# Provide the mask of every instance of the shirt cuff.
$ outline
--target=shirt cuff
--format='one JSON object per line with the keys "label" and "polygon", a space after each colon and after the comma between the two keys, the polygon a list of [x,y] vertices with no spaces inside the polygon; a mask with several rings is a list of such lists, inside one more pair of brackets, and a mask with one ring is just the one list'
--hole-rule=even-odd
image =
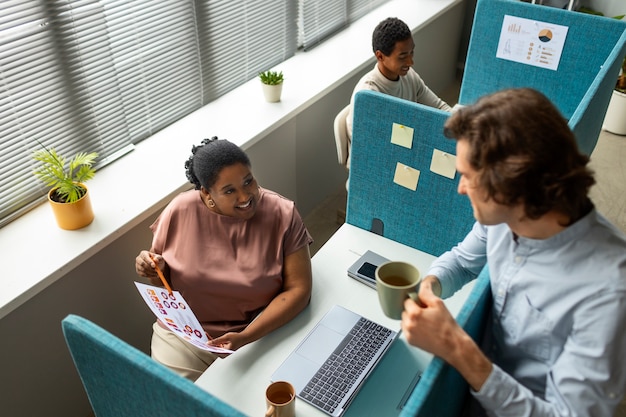
{"label": "shirt cuff", "polygon": [[[514,389],[511,387],[517,386],[517,382],[513,380],[510,376],[501,369],[497,365],[493,364],[491,372],[479,391],[470,390],[471,394],[477,399],[485,410],[490,410],[494,411],[499,409],[511,401],[511,400],[514,395]],[[512,385],[511,382],[515,383]]]}
{"label": "shirt cuff", "polygon": [[454,291],[450,291],[451,286],[447,280],[443,278],[448,271],[444,268],[432,267],[428,271],[426,275],[433,275],[437,277],[440,283],[441,289],[441,293],[440,298],[445,299],[449,297],[454,294]]}

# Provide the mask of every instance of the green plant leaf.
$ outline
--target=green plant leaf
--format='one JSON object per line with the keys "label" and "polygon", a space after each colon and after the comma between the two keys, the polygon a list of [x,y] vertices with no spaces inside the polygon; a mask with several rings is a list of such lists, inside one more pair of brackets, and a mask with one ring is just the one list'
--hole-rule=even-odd
{"label": "green plant leaf", "polygon": [[86,190],[80,184],[93,178],[96,170],[92,167],[98,155],[96,152],[88,153],[78,153],[70,160],[66,168],[66,158],[58,154],[54,148],[46,148],[41,142],[37,141],[43,149],[38,150],[33,153],[33,159],[40,162],[40,166],[32,172],[48,186],[55,189],[56,196],[64,202],[72,203],[78,200],[85,194]]}
{"label": "green plant leaf", "polygon": [[261,82],[265,84],[272,85],[277,85],[283,82],[284,79],[282,71],[281,72],[271,71],[267,70],[269,71],[260,72],[259,75]]}

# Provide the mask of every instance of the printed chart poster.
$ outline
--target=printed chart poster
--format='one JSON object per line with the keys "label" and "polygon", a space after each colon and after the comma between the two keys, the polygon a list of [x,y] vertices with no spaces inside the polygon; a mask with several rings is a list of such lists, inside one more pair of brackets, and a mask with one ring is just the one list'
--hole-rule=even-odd
{"label": "printed chart poster", "polygon": [[136,287],[148,306],[160,321],[166,325],[178,336],[190,343],[204,350],[216,353],[233,353],[232,350],[206,345],[209,340],[204,330],[194,314],[178,291],[173,291],[171,296],[165,288],[153,286],[135,282]]}
{"label": "printed chart poster", "polygon": [[554,24],[505,15],[503,22],[496,55],[499,58],[544,68],[556,71],[560,60],[568,31],[568,27]]}

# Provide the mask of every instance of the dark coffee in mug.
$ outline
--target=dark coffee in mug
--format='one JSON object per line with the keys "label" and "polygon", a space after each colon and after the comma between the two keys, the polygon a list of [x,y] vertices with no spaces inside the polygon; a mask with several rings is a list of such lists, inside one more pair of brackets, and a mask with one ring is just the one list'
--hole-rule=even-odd
{"label": "dark coffee in mug", "polygon": [[268,398],[272,403],[280,405],[280,404],[284,404],[288,402],[292,399],[292,395],[288,392],[282,391],[272,392],[268,397]]}
{"label": "dark coffee in mug", "polygon": [[389,285],[396,286],[406,286],[412,284],[411,280],[405,277],[396,275],[390,275],[392,276],[387,276],[383,278],[381,278],[382,280],[383,281]]}

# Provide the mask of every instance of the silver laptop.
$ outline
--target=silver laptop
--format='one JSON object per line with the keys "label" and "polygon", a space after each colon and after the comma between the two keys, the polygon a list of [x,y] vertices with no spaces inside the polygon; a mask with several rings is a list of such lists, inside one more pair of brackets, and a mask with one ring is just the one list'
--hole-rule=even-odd
{"label": "silver laptop", "polygon": [[284,380],[292,383],[296,391],[298,397],[329,415],[337,417],[342,415],[372,371],[396,338],[398,333],[361,316],[335,304],[274,373],[271,377],[272,381]]}

